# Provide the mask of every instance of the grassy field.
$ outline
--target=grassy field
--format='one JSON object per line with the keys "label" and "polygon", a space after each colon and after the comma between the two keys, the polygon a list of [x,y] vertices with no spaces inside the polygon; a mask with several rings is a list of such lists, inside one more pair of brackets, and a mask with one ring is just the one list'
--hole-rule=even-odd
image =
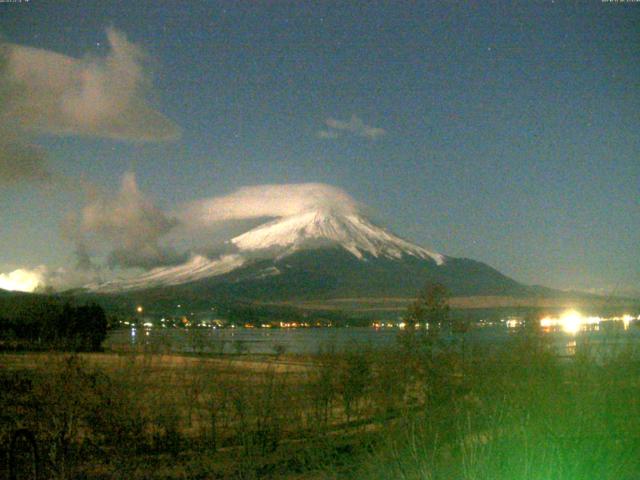
{"label": "grassy field", "polygon": [[[505,347],[468,351],[457,345],[435,350],[429,338],[412,337],[387,350],[364,350],[338,354],[262,356],[241,355],[205,357],[134,353],[69,354],[59,353],[0,354],[1,445],[0,478],[8,478],[11,434],[22,428],[35,434],[41,478],[152,479],[196,478],[425,479],[632,479],[640,476],[640,357],[631,349],[595,354],[585,347],[570,359],[558,359],[541,333],[523,332]],[[21,472],[29,472],[36,463],[30,446],[22,440],[15,445],[16,463]]]}

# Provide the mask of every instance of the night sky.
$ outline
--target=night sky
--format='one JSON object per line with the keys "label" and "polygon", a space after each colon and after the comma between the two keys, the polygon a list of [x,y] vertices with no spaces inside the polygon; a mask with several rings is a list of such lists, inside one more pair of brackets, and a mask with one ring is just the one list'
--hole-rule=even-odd
{"label": "night sky", "polygon": [[0,3],[0,177],[0,281],[18,269],[60,286],[80,284],[92,275],[106,277],[181,261],[193,249],[225,238],[251,220],[247,214],[197,227],[184,212],[200,200],[227,196],[243,187],[277,183],[285,197],[291,184],[320,183],[326,195],[345,192],[363,205],[376,222],[407,239],[440,253],[480,260],[523,283],[614,293],[640,292],[640,3],[562,2],[481,2],[477,5],[403,2],[354,6],[349,2],[263,2],[262,7],[251,2],[46,2]]}

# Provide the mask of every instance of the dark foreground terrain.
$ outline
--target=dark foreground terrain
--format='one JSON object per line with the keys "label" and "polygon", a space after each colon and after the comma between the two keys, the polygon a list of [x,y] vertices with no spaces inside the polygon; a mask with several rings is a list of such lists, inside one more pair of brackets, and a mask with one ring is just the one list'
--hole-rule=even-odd
{"label": "dark foreground terrain", "polygon": [[186,357],[153,352],[86,353],[82,354],[48,353],[3,354],[0,358],[0,478],[9,478],[11,467],[18,478],[40,478],[91,479],[282,478],[389,479],[631,479],[640,476],[640,358],[631,348],[596,353],[583,344],[572,358],[559,358],[540,333],[523,330],[506,346],[472,351],[462,343],[434,349],[435,340],[418,333],[401,337],[397,345],[387,350],[319,353],[313,356],[263,356]]}

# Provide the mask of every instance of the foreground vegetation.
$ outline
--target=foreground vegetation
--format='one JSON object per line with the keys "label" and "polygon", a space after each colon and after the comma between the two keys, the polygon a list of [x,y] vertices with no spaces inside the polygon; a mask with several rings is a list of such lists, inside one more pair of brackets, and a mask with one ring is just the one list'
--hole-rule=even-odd
{"label": "foreground vegetation", "polygon": [[[183,357],[154,352],[87,354],[52,353],[6,354],[0,357],[0,439],[3,447],[0,472],[8,478],[11,436],[20,429],[35,435],[40,478],[251,478],[548,479],[636,479],[640,471],[640,358],[630,349],[595,354],[584,344],[573,359],[559,359],[536,331],[522,331],[509,345],[480,350],[458,343],[443,345],[433,336],[409,336],[387,351],[355,348],[342,353],[326,351],[312,357],[270,356]],[[34,478],[35,459],[27,434],[14,443],[14,463],[24,478]]]}
{"label": "foreground vegetation", "polygon": [[15,350],[48,350],[52,349],[76,351],[99,351],[107,333],[108,321],[105,311],[98,304],[74,305],[54,296],[40,295],[23,295],[0,299],[0,351]]}

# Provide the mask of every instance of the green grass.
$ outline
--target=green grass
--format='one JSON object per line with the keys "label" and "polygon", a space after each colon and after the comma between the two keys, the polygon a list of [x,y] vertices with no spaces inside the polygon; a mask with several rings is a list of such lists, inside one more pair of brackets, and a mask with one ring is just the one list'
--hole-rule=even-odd
{"label": "green grass", "polygon": [[640,475],[640,363],[633,352],[620,352],[598,362],[591,357],[579,357],[562,363],[547,353],[536,353],[530,348],[513,346],[499,354],[478,358],[466,373],[466,393],[420,411],[388,432],[373,453],[364,458],[353,478],[382,479],[542,480],[635,479]]}

